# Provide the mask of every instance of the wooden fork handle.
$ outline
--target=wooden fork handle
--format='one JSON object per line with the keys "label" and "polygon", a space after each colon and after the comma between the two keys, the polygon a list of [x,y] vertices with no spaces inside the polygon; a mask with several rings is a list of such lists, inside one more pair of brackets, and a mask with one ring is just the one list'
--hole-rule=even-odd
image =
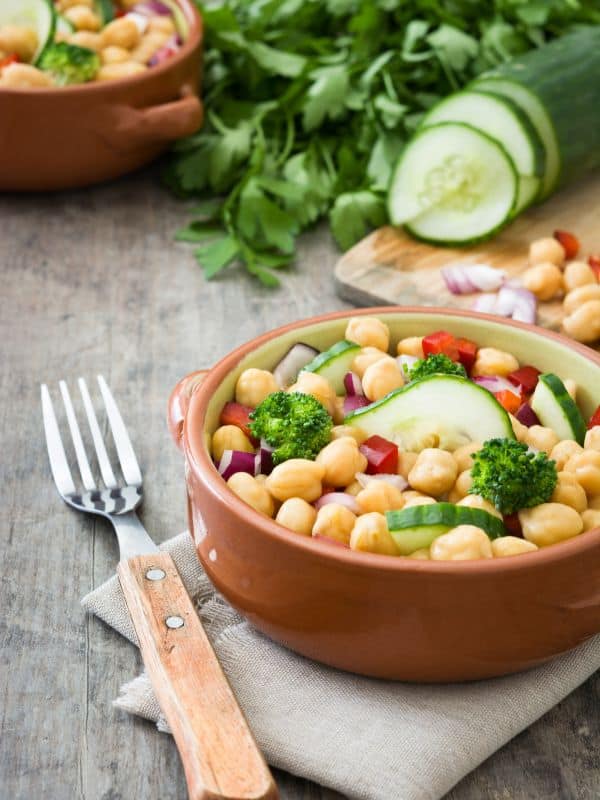
{"label": "wooden fork handle", "polygon": [[185,771],[190,800],[276,800],[278,793],[271,775],[219,663],[171,556],[165,552],[135,557],[118,565],[119,578],[138,638],[144,663],[164,714],[173,733]]}

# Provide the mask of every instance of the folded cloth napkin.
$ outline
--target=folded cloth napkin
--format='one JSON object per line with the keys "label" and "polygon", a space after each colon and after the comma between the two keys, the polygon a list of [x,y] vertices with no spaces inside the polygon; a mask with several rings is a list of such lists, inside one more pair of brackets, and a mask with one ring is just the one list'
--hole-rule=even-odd
{"label": "folded cloth napkin", "polygon": [[[196,605],[219,658],[269,764],[362,800],[436,800],[492,753],[555,705],[600,667],[600,635],[575,650],[539,668],[508,677],[456,685],[418,685],[369,679],[337,671],[306,659],[279,646],[252,628],[217,594],[199,564],[191,537],[185,532],[162,545],[171,554]],[[83,606],[132,641],[137,640],[116,575],[82,599]],[[116,706],[156,722],[160,730],[169,731],[147,677],[144,673],[122,687]]]}

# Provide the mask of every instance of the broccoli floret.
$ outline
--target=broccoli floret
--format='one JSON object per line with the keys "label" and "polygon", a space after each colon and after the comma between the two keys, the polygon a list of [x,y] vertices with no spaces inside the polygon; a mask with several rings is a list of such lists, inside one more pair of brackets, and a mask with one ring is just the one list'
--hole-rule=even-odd
{"label": "broccoli floret", "polygon": [[444,354],[432,354],[423,359],[417,360],[409,371],[409,379],[412,381],[436,374],[443,374],[458,375],[463,377],[467,377],[466,370],[462,364],[454,361]]}
{"label": "broccoli floret", "polygon": [[292,392],[278,391],[266,397],[250,415],[250,430],[254,437],[263,439],[274,448],[273,459],[275,465],[292,458],[314,459],[321,449],[329,443],[333,424],[332,419],[320,402],[310,395]]}
{"label": "broccoli floret", "polygon": [[511,514],[521,509],[533,507],[549,500],[557,483],[556,463],[543,452],[533,452],[524,444],[515,440],[497,438],[486,441],[480,450],[474,453],[471,474],[473,481],[468,493],[480,495],[491,502],[502,514]]}
{"label": "broccoli floret", "polygon": [[66,42],[57,42],[47,46],[41,56],[38,65],[40,69],[51,74],[57,85],[64,85],[84,83],[93,79],[100,68],[101,63],[99,55],[90,49],[70,44]]}

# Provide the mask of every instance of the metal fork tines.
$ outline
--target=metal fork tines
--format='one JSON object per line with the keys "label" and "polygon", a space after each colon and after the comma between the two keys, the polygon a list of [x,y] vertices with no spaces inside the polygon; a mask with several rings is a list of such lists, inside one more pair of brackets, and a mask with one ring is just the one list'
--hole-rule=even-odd
{"label": "metal fork tines", "polygon": [[66,453],[48,386],[43,383],[41,390],[43,419],[51,470],[59,493],[66,503],[82,511],[107,517],[112,521],[119,537],[122,558],[132,553],[151,552],[156,549],[134,512],[142,501],[142,475],[126,428],[115,400],[106,382],[101,375],[97,379],[123,478],[120,483],[116,478],[87,385],[83,378],[79,378],[78,385],[90,432],[103,485],[95,478],[86,450],[69,389],[65,381],[58,382],[81,483],[73,475]]}

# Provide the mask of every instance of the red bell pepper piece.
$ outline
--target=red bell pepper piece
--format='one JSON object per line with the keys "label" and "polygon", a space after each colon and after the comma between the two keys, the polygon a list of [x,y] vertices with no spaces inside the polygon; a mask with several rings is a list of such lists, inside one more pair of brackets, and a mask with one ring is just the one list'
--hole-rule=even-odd
{"label": "red bell pepper piece", "polygon": [[513,414],[518,410],[521,404],[521,397],[510,390],[503,390],[495,393],[495,397],[505,410]]}
{"label": "red bell pepper piece", "polygon": [[575,258],[579,250],[580,245],[579,241],[575,235],[569,232],[561,230],[556,230],[554,233],[554,237],[562,246],[565,252],[565,257],[569,260]]}
{"label": "red bell pepper piece", "polygon": [[233,425],[238,427],[256,444],[256,441],[252,435],[250,429],[250,414],[253,409],[236,402],[226,402],[222,410],[220,417],[220,425]]}
{"label": "red bell pepper piece", "polygon": [[445,354],[454,361],[459,361],[459,352],[456,340],[454,336],[448,332],[441,330],[424,337],[422,341],[423,350],[425,357],[432,354]]}
{"label": "red bell pepper piece", "polygon": [[539,376],[541,374],[540,370],[530,365],[526,365],[514,371],[507,376],[508,380],[516,386],[521,387],[521,390],[527,394],[531,394],[535,389],[537,385]]}
{"label": "red bell pepper piece", "polygon": [[590,419],[587,426],[588,429],[591,429],[596,426],[600,426],[600,405],[598,407]]}
{"label": "red bell pepper piece", "polygon": [[18,55],[15,53],[11,53],[0,60],[0,69],[1,69],[13,63],[19,63],[20,60]]}
{"label": "red bell pepper piece", "polygon": [[458,359],[465,368],[468,374],[470,373],[476,360],[478,347],[476,343],[466,338],[459,338],[456,340],[456,344],[458,351]]}
{"label": "red bell pepper piece", "polygon": [[600,255],[590,255],[588,259],[588,263],[591,268],[595,274],[596,280],[600,282]]}
{"label": "red bell pepper piece", "polygon": [[509,515],[504,515],[503,521],[505,527],[510,535],[518,537],[523,539],[523,534],[521,524],[519,518],[518,513],[514,513]]}
{"label": "red bell pepper piece", "polygon": [[396,444],[378,435],[373,435],[360,445],[360,450],[366,457],[368,462],[366,470],[368,474],[387,473],[395,474],[398,466],[398,448]]}

